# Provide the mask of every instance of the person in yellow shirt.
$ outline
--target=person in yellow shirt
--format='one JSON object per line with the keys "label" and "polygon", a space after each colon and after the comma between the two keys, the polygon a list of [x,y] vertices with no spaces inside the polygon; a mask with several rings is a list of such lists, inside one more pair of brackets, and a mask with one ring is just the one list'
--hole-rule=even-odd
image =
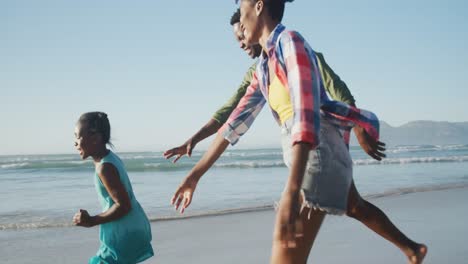
{"label": "person in yellow shirt", "polygon": [[[411,240],[402,233],[379,208],[363,199],[360,195],[351,179],[347,200],[346,214],[364,224],[369,228],[401,249],[409,259],[411,263],[419,263],[427,252],[427,247]],[[257,62],[255,62],[246,73],[243,81],[230,100],[216,112],[207,124],[180,146],[165,151],[164,155],[167,159],[175,157],[174,163],[184,155],[190,156],[197,143],[214,134],[224,124],[243,96],[251,82]],[[183,212],[190,204],[197,184],[202,175],[209,169],[228,146],[222,135],[218,135],[202,158],[192,169],[176,191],[172,199],[172,203]],[[322,54],[315,52],[321,77],[325,89],[332,99],[355,106],[355,101],[346,84],[333,71],[326,62]],[[289,96],[276,77],[270,84],[269,102],[270,106],[278,115],[281,123],[289,119],[293,113]],[[382,142],[373,140],[361,127],[355,125],[354,131],[359,143],[365,152],[378,161],[385,157],[385,146]],[[259,56],[261,51],[258,45],[248,46],[243,43],[243,34],[239,27],[240,13],[239,9],[230,20],[233,27],[235,36],[241,47],[250,57],[255,58]]]}

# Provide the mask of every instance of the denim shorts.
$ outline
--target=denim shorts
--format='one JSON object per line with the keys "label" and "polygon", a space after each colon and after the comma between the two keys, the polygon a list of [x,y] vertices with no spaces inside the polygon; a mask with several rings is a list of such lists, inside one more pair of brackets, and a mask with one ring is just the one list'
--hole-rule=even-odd
{"label": "denim shorts", "polygon": [[[324,117],[322,117],[320,127],[320,143],[317,148],[310,151],[306,168],[305,174],[303,178],[301,194],[303,199],[303,207],[322,210],[330,214],[340,215],[346,213],[348,195],[352,179],[352,160],[339,129]],[[283,157],[286,166],[290,169],[292,162],[292,148],[291,133],[292,119],[289,119],[281,126]]]}

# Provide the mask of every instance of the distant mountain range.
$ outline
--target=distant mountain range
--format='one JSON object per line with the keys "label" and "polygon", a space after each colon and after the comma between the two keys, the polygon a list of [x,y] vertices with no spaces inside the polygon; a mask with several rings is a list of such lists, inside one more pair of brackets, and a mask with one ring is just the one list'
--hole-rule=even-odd
{"label": "distant mountain range", "polygon": [[[413,121],[398,127],[394,127],[383,121],[381,121],[380,126],[381,136],[381,140],[390,146],[401,145],[436,145],[459,144],[468,144],[468,122],[454,122],[422,121]],[[358,145],[357,141],[354,135],[351,138],[351,145]]]}

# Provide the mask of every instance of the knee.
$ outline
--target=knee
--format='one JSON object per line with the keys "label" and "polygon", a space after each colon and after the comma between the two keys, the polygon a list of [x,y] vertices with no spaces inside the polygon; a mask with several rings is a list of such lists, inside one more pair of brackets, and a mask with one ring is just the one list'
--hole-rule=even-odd
{"label": "knee", "polygon": [[366,214],[365,201],[361,199],[357,199],[353,201],[348,203],[348,205],[346,215],[353,218],[360,219],[366,216]]}

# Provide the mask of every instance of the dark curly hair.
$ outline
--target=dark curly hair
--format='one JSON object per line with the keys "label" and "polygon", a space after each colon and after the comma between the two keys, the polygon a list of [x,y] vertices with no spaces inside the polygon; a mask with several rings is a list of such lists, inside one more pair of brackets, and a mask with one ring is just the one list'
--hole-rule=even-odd
{"label": "dark curly hair", "polygon": [[235,26],[233,25],[240,22],[240,9],[238,8],[231,17],[230,21],[230,25],[233,26]]}
{"label": "dark curly hair", "polygon": [[97,112],[88,112],[81,115],[78,122],[83,125],[86,124],[88,129],[92,133],[98,133],[102,135],[103,143],[109,145],[113,147],[112,143],[110,141],[110,137],[111,129],[107,114],[103,112],[99,112],[95,111]]}
{"label": "dark curly hair", "polygon": [[[268,11],[268,12],[273,19],[278,21],[281,22],[284,14],[285,4],[287,2],[292,2],[295,0],[263,0],[264,3]],[[249,0],[253,3],[260,1],[261,0]],[[238,1],[240,0],[236,0],[236,4]]]}

